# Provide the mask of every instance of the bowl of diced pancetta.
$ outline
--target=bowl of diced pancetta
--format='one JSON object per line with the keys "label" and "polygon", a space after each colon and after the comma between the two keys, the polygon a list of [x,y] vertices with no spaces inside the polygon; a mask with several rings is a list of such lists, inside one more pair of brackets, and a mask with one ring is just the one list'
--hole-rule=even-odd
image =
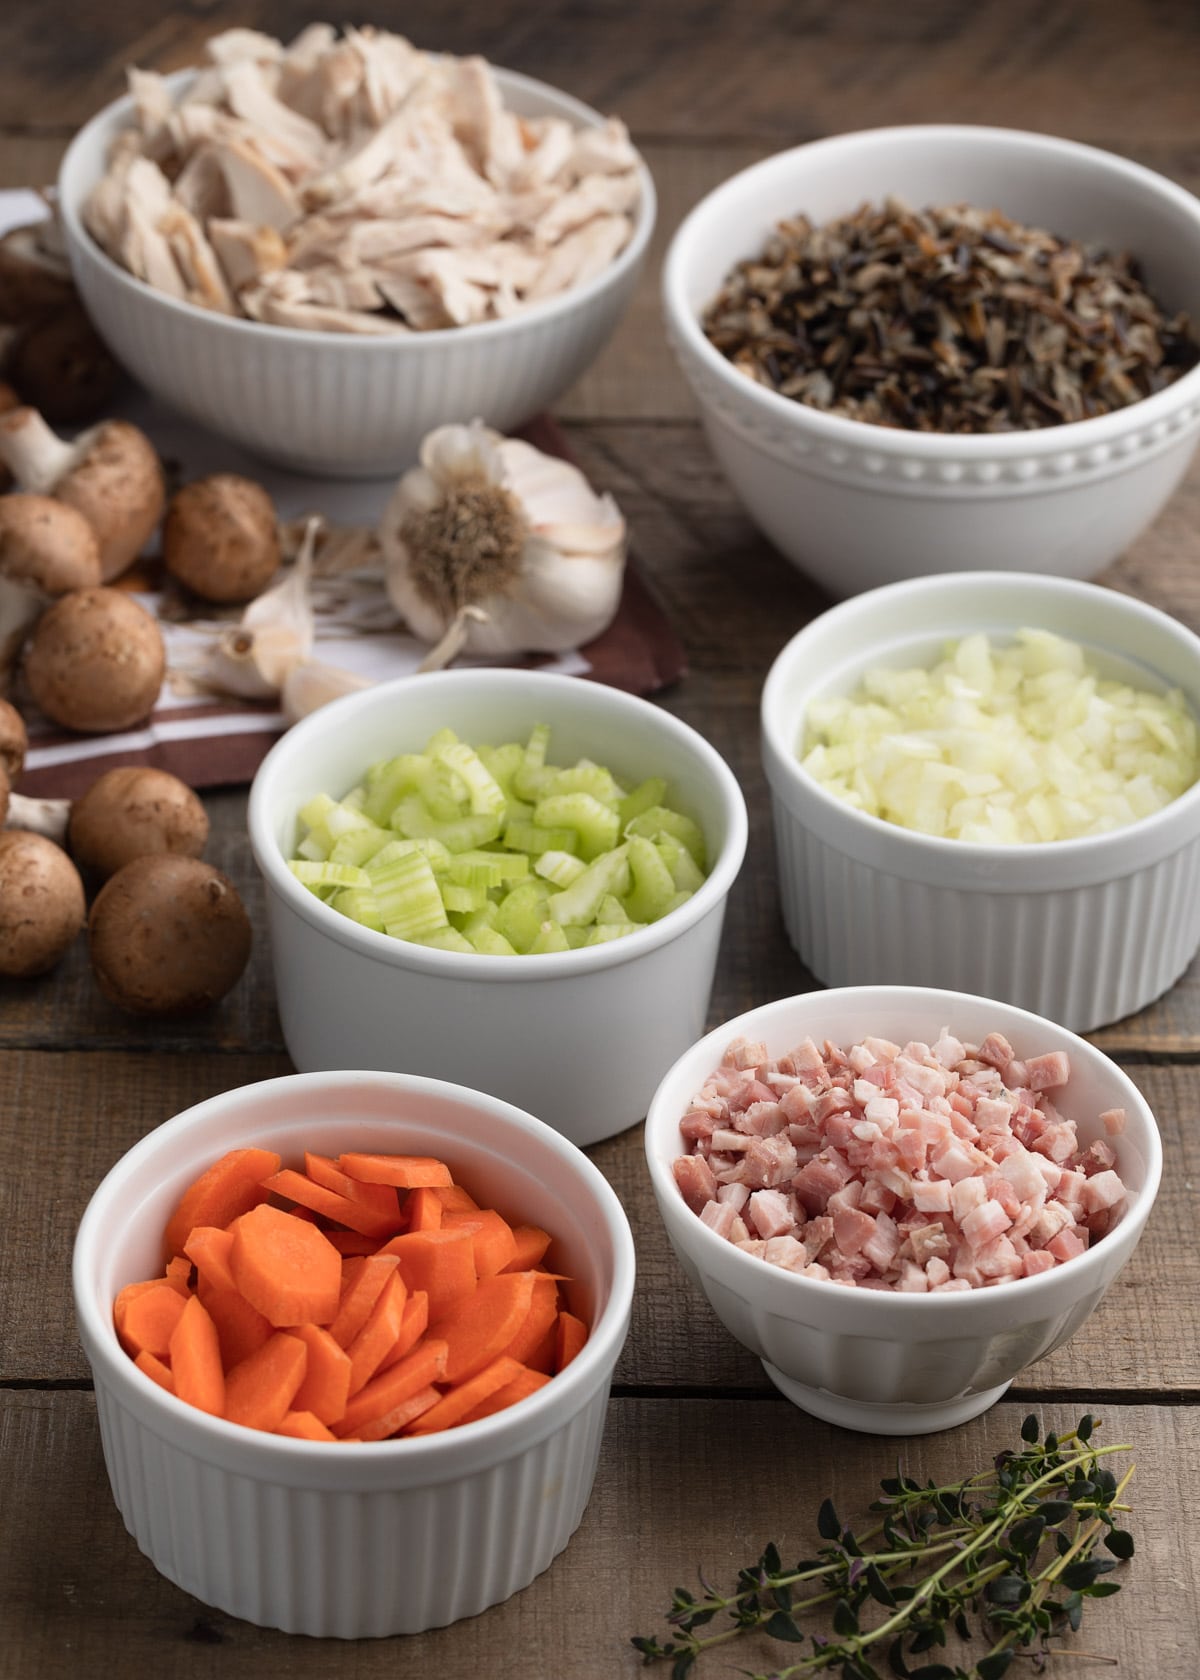
{"label": "bowl of diced pancetta", "polygon": [[189,417],[288,468],[349,477],[389,474],[414,459],[421,437],[438,424],[477,417],[506,432],[552,403],[594,360],[627,306],[653,229],[656,200],[651,177],[621,123],[544,84],[473,57],[428,54],[387,31],[312,25],[289,44],[240,28],[210,39],[200,68],[167,76],[131,70],[129,95],[107,106],[80,131],[63,161],[58,190],[65,237],[77,285],[102,336],[136,378]]}
{"label": "bowl of diced pancetta", "polygon": [[1042,1017],[968,994],[908,987],[858,987],[808,993],[759,1007],[711,1031],[667,1071],[649,1109],[644,1140],[653,1190],[675,1254],[727,1329],[761,1360],[768,1377],[792,1402],[822,1419],[867,1432],[915,1434],[953,1427],[993,1405],[1020,1371],[1077,1333],[1132,1255],[1153,1205],[1161,1174],[1161,1143],[1153,1113],[1133,1082],[1096,1047]]}

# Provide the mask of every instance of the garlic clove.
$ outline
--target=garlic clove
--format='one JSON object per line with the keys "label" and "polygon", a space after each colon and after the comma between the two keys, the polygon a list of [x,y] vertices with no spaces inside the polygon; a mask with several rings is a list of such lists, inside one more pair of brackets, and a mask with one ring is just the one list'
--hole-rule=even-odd
{"label": "garlic clove", "polygon": [[243,699],[268,699],[279,695],[290,671],[311,655],[315,633],[311,594],[311,576],[314,549],[321,520],[312,517],[289,574],[246,606],[239,623],[223,630],[197,672],[198,679],[221,692]]}
{"label": "garlic clove", "polygon": [[281,692],[282,709],[289,726],[331,701],[370,686],[368,679],[352,672],[310,659],[305,659],[292,666],[283,682]]}

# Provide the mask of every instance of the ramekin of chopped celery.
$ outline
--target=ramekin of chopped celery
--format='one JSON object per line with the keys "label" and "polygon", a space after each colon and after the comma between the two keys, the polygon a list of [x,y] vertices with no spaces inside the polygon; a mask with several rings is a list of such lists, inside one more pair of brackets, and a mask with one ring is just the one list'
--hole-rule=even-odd
{"label": "ramekin of chopped celery", "polygon": [[360,782],[339,799],[326,792],[309,799],[299,813],[300,837],[288,865],[298,881],[334,909],[362,926],[395,938],[446,951],[499,956],[539,955],[601,945],[639,931],[686,903],[707,878],[706,840],[698,822],[675,806],[666,779],[654,775],[629,786],[608,768],[582,756],[570,765],[554,763],[550,726],[538,722],[523,740],[473,746],[449,728],[439,729],[420,750],[373,762]]}

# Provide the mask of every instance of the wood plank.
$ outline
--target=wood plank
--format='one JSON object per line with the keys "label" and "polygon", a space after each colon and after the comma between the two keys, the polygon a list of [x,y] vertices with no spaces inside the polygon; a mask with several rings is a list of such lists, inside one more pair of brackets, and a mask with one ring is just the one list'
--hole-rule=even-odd
{"label": "wood plank", "polygon": [[[857,1522],[898,1457],[911,1475],[950,1483],[988,1464],[997,1451],[1016,1444],[1024,1406],[1005,1404],[958,1431],[905,1443],[848,1434],[810,1419],[782,1401],[613,1401],[594,1492],[580,1529],[554,1565],[525,1591],[478,1618],[422,1635],[348,1645],[284,1636],[210,1610],[160,1577],[124,1531],[104,1477],[92,1397],[74,1393],[0,1395],[0,1445],[9,1533],[21,1538],[0,1556],[0,1675],[5,1680],[122,1680],[141,1669],[184,1680],[327,1680],[335,1674],[388,1680],[398,1672],[471,1680],[482,1672],[501,1680],[570,1674],[572,1680],[611,1680],[644,1672],[627,1641],[634,1634],[666,1636],[661,1617],[676,1584],[695,1585],[697,1566],[723,1587],[774,1538],[787,1560],[812,1553],[816,1507],[829,1494],[846,1522]],[[1114,1660],[1121,1675],[1183,1677],[1194,1672],[1194,1629],[1200,1613],[1200,1559],[1188,1522],[1200,1499],[1193,1410],[1139,1406],[1105,1408],[1101,1441],[1134,1445],[1137,1471],[1130,1493],[1137,1556],[1118,1572],[1120,1596],[1088,1605],[1079,1647]],[[713,1655],[695,1671],[698,1680],[795,1658],[800,1652],[757,1639]],[[1038,1407],[1044,1429],[1072,1427],[1079,1407]]]}

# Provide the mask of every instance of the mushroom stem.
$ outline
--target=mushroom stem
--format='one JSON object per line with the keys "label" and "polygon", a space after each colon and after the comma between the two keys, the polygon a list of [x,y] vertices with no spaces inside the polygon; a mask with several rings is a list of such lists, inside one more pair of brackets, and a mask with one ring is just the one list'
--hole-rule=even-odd
{"label": "mushroom stem", "polygon": [[6,694],[10,685],[12,673],[27,635],[48,603],[48,597],[36,589],[0,574],[0,696]]}
{"label": "mushroom stem", "polygon": [[28,490],[48,495],[75,460],[74,446],[60,439],[37,410],[23,406],[0,417],[0,455],[18,482]]}
{"label": "mushroom stem", "polygon": [[11,792],[9,796],[5,828],[34,832],[60,845],[65,841],[71,801],[63,799],[36,799]]}

